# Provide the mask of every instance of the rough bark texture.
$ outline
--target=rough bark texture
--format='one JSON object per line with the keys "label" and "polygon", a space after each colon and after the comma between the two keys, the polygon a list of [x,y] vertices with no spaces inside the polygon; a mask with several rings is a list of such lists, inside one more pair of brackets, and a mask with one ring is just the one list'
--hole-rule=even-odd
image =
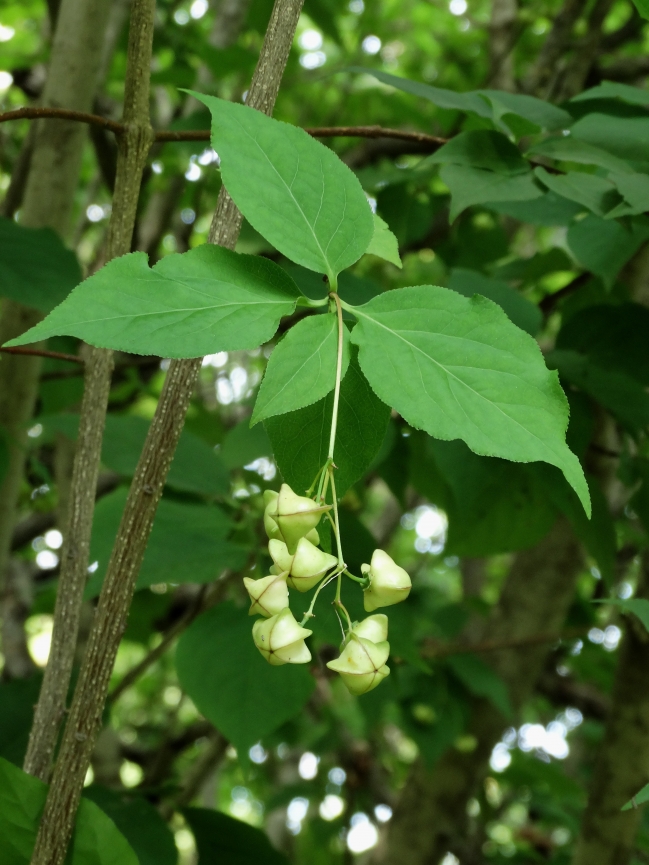
{"label": "rough bark texture", "polygon": [[[431,771],[417,761],[407,782],[390,825],[386,863],[390,865],[437,865],[447,851],[461,854],[459,839],[466,839],[466,805],[486,771],[491,752],[509,721],[487,700],[476,700],[471,713],[472,720],[468,731],[477,741],[477,747],[469,754],[453,749],[448,750]],[[559,633],[574,592],[575,583],[582,566],[582,551],[570,527],[564,519],[560,519],[546,538],[533,548],[516,556],[496,608],[485,625],[482,637],[500,641],[524,638],[531,633]],[[541,645],[495,651],[483,656],[494,668],[507,685],[512,704],[517,710],[529,695],[542,669],[549,645]]]}
{"label": "rough bark texture", "polygon": [[[634,616],[628,615],[625,633],[620,649],[616,677],[612,695],[612,710],[609,716],[604,738],[598,750],[589,792],[588,804],[582,819],[580,833],[572,865],[627,865],[632,858],[635,837],[642,817],[642,809],[621,810],[622,806],[646,784],[649,773],[649,681],[647,674],[649,667],[649,634]],[[640,583],[635,597],[649,598],[649,554],[645,551],[643,557]]]}
{"label": "rough bark texture", "polygon": [[[63,0],[59,12],[57,30],[54,37],[48,77],[40,104],[49,107],[65,107],[82,111],[90,110],[95,89],[104,28],[110,4],[108,0]],[[67,232],[78,178],[85,127],[79,123],[47,120],[39,123],[35,133],[20,222],[27,227],[48,226],[64,236]],[[0,425],[7,431],[10,443],[9,467],[0,489],[0,593],[2,587],[16,514],[16,506],[25,463],[26,426],[33,412],[41,363],[40,358],[5,354],[0,363]],[[3,304],[0,322],[0,344],[24,332],[42,317],[38,311],[7,299]]]}
{"label": "rough bark texture", "polygon": [[[24,764],[25,771],[48,781],[60,724],[63,716],[75,652],[77,634],[87,572],[91,531],[103,432],[113,364],[112,351],[85,347],[85,384],[80,413],[79,430],[70,486],[59,582],[54,617],[54,627],[49,658],[35,714]],[[117,171],[112,213],[107,236],[106,257],[110,259],[130,251],[141,177],[153,135],[149,119],[149,85],[155,6],[155,0],[141,0],[134,4],[129,33],[128,61],[123,120],[125,131],[119,136]]]}
{"label": "rough bark texture", "polygon": [[[200,359],[172,362],[135,474],[101,592],[93,625],[47,799],[32,858],[32,865],[63,865],[92,749],[99,730],[113,665],[125,625],[134,588],[166,477],[184,422],[186,411],[201,363]],[[302,7],[302,0],[276,0],[249,94],[248,104],[269,114],[273,108]],[[210,233],[210,240],[234,248],[241,224],[241,216],[227,194],[222,189]]]}

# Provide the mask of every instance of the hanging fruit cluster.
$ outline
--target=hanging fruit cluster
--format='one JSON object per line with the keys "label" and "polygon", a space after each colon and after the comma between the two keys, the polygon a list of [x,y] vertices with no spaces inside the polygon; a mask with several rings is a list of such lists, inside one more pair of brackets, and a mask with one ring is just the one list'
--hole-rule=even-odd
{"label": "hanging fruit cluster", "polygon": [[[386,664],[389,652],[387,615],[374,614],[357,623],[352,622],[340,598],[341,576],[346,575],[359,584],[364,593],[364,609],[369,612],[407,599],[411,586],[410,576],[381,549],[375,550],[370,563],[362,566],[362,578],[349,574],[342,556],[335,495],[332,482],[333,505],[326,505],[321,486],[318,499],[298,495],[285,483],[278,492],[266,491],[265,498],[264,524],[269,540],[269,552],[273,562],[269,576],[259,579],[243,578],[251,600],[250,614],[263,616],[253,624],[253,641],[263,656],[272,665],[308,663],[312,656],[304,640],[313,633],[303,625],[313,616],[313,607],[321,589],[334,580],[338,581],[334,605],[347,619],[340,656],[326,665],[338,673],[352,694],[365,694],[378,685],[390,672]],[[338,545],[338,558],[319,548],[320,539],[316,527],[324,514],[329,520],[332,508],[335,514],[332,523]],[[289,607],[289,588],[303,593],[318,585],[309,609],[299,624]],[[323,477],[332,472],[332,465],[326,464],[319,474]]]}

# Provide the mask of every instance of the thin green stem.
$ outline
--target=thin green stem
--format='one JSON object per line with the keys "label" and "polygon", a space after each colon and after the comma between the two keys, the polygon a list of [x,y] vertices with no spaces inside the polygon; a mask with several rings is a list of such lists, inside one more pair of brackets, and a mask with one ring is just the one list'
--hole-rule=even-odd
{"label": "thin green stem", "polygon": [[310,617],[314,617],[313,610],[316,601],[320,591],[332,582],[339,574],[337,570],[335,573],[324,577],[315,592],[310,605],[307,611],[304,615],[299,625],[303,627]]}
{"label": "thin green stem", "polygon": [[334,282],[329,297],[333,299],[336,305],[338,321],[338,343],[337,358],[336,375],[330,439],[329,445],[328,458],[333,461],[336,436],[339,404],[340,389],[342,374],[343,348],[343,341],[344,329],[341,302],[336,290],[337,286]]}
{"label": "thin green stem", "polygon": [[359,578],[350,573],[346,568],[343,572],[347,577],[356,582],[360,584],[365,588],[369,584],[369,580],[367,577],[363,577]]}
{"label": "thin green stem", "polygon": [[331,484],[332,500],[334,515],[334,531],[336,540],[338,555],[338,566],[344,569],[346,567],[343,558],[339,524],[338,508],[333,465],[330,465],[328,471],[329,480]]}
{"label": "thin green stem", "polygon": [[[352,622],[349,614],[346,608],[339,598],[336,598],[334,601],[335,608],[338,608],[342,610],[347,620],[349,632],[352,633]],[[339,575],[339,581],[341,576]]]}

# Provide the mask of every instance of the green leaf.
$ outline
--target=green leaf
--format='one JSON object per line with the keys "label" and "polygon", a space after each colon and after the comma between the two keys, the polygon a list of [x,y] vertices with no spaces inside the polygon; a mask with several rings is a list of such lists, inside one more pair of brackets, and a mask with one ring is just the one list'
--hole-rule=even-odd
{"label": "green leaf", "polygon": [[273,119],[249,107],[196,93],[191,93],[212,111],[212,143],[220,158],[223,183],[238,207],[253,227],[289,259],[319,273],[327,274],[332,281],[339,272],[356,262],[367,249],[373,234],[372,213],[360,183],[350,169],[329,149],[299,128]]}
{"label": "green leaf", "polygon": [[543,168],[537,167],[534,172],[537,178],[549,189],[559,195],[581,204],[599,216],[603,216],[615,207],[621,201],[618,193],[613,183],[599,176],[578,171],[570,171],[562,175],[555,175],[551,174]]}
{"label": "green leaf", "polygon": [[44,321],[8,345],[22,345],[57,335],[75,336],[96,346],[135,353],[177,358],[197,357],[220,351],[256,348],[274,335],[281,317],[294,311],[300,292],[283,269],[264,258],[237,254],[218,246],[206,244],[184,253],[166,256],[149,269],[146,253],[137,252],[113,260],[78,286]]}
{"label": "green leaf", "polygon": [[[334,462],[337,467],[335,479],[338,496],[342,496],[350,486],[362,477],[381,447],[390,415],[390,409],[377,398],[360,369],[354,348],[351,363],[341,386],[337,435],[334,453]],[[329,394],[326,398],[313,405],[291,413],[267,420],[265,424],[279,469],[285,480],[297,491],[307,490],[316,473],[326,460],[328,451],[333,401],[333,394]]]}
{"label": "green leaf", "polygon": [[506,175],[524,174],[529,172],[529,164],[522,156],[518,148],[502,133],[491,130],[474,130],[460,133],[451,139],[433,154],[426,159],[425,163],[433,163],[461,165],[492,171]]}
{"label": "green leaf", "polygon": [[574,263],[564,250],[556,246],[543,252],[538,252],[528,258],[520,258],[511,260],[495,269],[494,275],[499,279],[520,281],[524,285],[535,284],[545,276],[558,271],[569,272],[574,272]]}
{"label": "green leaf", "polygon": [[81,270],[74,253],[66,248],[58,235],[49,228],[32,229],[21,226],[11,219],[0,217],[0,296],[26,304],[46,313],[62,301],[81,279]]}
{"label": "green leaf", "polygon": [[633,214],[639,214],[649,211],[649,178],[648,174],[630,173],[624,174],[615,174],[611,175],[611,179],[615,184],[617,188],[631,208],[629,212]]}
{"label": "green leaf", "polygon": [[549,138],[536,144],[527,151],[526,157],[544,156],[554,160],[598,166],[607,170],[625,173],[632,173],[632,168],[627,162],[612,155],[600,148],[574,138],[561,136],[556,138]]}
{"label": "green leaf", "polygon": [[[613,98],[618,98],[627,103],[645,106],[649,106],[649,91],[643,88],[639,88],[616,82],[604,81],[599,85],[589,89],[572,98],[571,103],[593,100],[607,100]],[[634,1],[636,6],[643,17],[647,18],[649,13],[649,3],[645,0]]]}
{"label": "green leaf", "polygon": [[[137,590],[160,583],[205,583],[216,579],[224,568],[238,569],[245,563],[246,549],[232,543],[226,539],[231,529],[231,523],[219,507],[185,503],[162,499],[159,504],[153,528],[136,585]],[[85,598],[91,598],[99,593],[126,500],[127,490],[119,489],[100,500],[96,505],[90,552],[90,561],[100,563],[86,585]]]}
{"label": "green leaf", "polygon": [[479,296],[468,299],[442,287],[420,286],[386,292],[363,306],[352,310],[359,320],[352,333],[352,341],[360,347],[360,366],[380,399],[397,410],[411,426],[423,429],[434,437],[448,440],[462,438],[474,452],[522,462],[545,461],[560,468],[577,492],[586,511],[590,512],[587,486],[579,461],[564,442],[568,419],[568,405],[556,374],[548,371],[536,342],[512,324],[499,306]]}
{"label": "green leaf", "polygon": [[[626,811],[643,804],[649,801],[649,784],[647,784],[621,808],[622,811]],[[649,18],[649,2],[646,0],[634,0],[635,5],[637,6],[644,18]],[[644,9],[640,11],[640,4],[643,4]]]}
{"label": "green leaf", "polygon": [[[336,377],[338,331],[338,320],[336,314],[308,316],[293,326],[272,352],[257,398],[251,420],[251,427],[266,418],[296,410],[312,404],[334,389]],[[342,374],[344,377],[349,361],[349,334],[347,328],[343,326],[343,359]]]}
{"label": "green leaf", "polygon": [[554,350],[545,357],[548,367],[559,370],[560,376],[590,395],[603,406],[608,409],[632,432],[644,429],[649,425],[649,395],[638,381],[625,373],[601,365],[591,360],[586,356],[571,350]]}
{"label": "green leaf", "polygon": [[616,221],[601,219],[593,214],[588,216],[570,226],[567,236],[568,247],[577,260],[587,269],[601,278],[608,288],[612,287],[620,270],[639,248],[649,236],[649,223],[644,220],[633,220],[626,226]]}
{"label": "green leaf", "polygon": [[647,152],[647,144],[649,140],[649,117],[644,112],[641,116],[620,117],[605,113],[595,111],[586,115],[573,124],[571,131],[572,136],[602,149],[624,160],[637,161],[641,163],[649,163],[649,156]]}
{"label": "green leaf", "polygon": [[0,705],[3,709],[0,713],[0,756],[19,766],[23,763],[34,713],[34,707],[38,700],[41,685],[42,677],[37,674],[25,679],[16,679],[0,683]]}
{"label": "green leaf", "polygon": [[270,844],[268,837],[261,830],[218,811],[199,808],[189,808],[182,811],[195,837],[200,865],[288,865],[288,860]]}
{"label": "green leaf", "polygon": [[594,603],[601,603],[616,606],[627,612],[633,613],[641,622],[645,629],[649,632],[649,600],[642,598],[621,599],[617,598],[610,598],[602,600],[595,600]]}
{"label": "green leaf", "polygon": [[486,698],[506,717],[511,717],[512,709],[505,683],[496,672],[477,656],[472,654],[460,654],[448,657],[446,662],[456,676],[473,696]]}
{"label": "green leaf", "polygon": [[285,665],[279,668],[266,663],[252,641],[253,619],[243,610],[228,602],[219,605],[199,616],[180,639],[175,656],[176,669],[181,684],[198,708],[237,749],[244,751],[300,712],[314,689],[315,681],[305,665]]}
{"label": "green leaf", "polygon": [[[177,490],[207,495],[221,495],[228,492],[230,485],[228,472],[222,460],[206,442],[186,430],[181,435],[166,481],[167,486]],[[102,444],[102,463],[108,468],[126,477],[133,476],[150,424],[147,420],[138,416],[108,414]],[[78,415],[66,413],[39,418],[47,432],[58,431],[73,440],[78,436]]]}
{"label": "green leaf", "polygon": [[476,91],[492,103],[492,115],[494,122],[498,122],[508,114],[513,114],[526,120],[543,130],[551,131],[565,128],[571,125],[572,119],[568,112],[544,100],[524,94],[516,94],[498,90],[482,90]]}
{"label": "green leaf", "polygon": [[390,230],[387,224],[376,213],[374,216],[374,233],[367,249],[365,253],[375,255],[401,268],[402,264],[399,254],[397,237]]}
{"label": "green leaf", "polygon": [[479,294],[491,300],[499,305],[515,325],[533,336],[537,333],[542,322],[542,314],[538,307],[502,281],[485,276],[479,272],[461,268],[457,268],[451,271],[448,287],[466,297],[471,297],[475,294]]}
{"label": "green leaf", "polygon": [[532,173],[510,176],[467,166],[444,165],[440,172],[440,177],[450,190],[452,197],[450,216],[450,223],[464,210],[472,205],[503,201],[525,201],[542,197],[543,191],[536,183]]}
{"label": "green leaf", "polygon": [[547,226],[566,226],[570,224],[576,215],[583,211],[583,207],[574,202],[570,201],[551,192],[547,192],[539,197],[531,200],[521,201],[490,202],[488,206],[490,210],[508,215],[522,222]]}
{"label": "green leaf", "polygon": [[[2,854],[2,865],[29,865],[47,792],[47,785],[8,762],[0,757],[0,850]],[[134,851],[109,817],[95,804],[82,798],[78,812],[70,852],[66,861],[69,865],[141,865]]]}
{"label": "green leaf", "polygon": [[173,835],[168,826],[155,807],[142,796],[127,790],[116,791],[96,785],[84,788],[83,795],[85,799],[94,802],[113,822],[131,846],[139,861],[139,865],[177,865],[178,854]]}

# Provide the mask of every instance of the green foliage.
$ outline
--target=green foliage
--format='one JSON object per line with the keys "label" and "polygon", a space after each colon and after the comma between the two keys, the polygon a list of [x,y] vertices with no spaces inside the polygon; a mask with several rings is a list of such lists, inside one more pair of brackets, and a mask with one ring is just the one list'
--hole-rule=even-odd
{"label": "green foliage", "polygon": [[12,220],[0,216],[0,296],[26,304],[46,313],[59,304],[81,279],[81,272],[76,256],[64,246],[61,240],[50,228],[33,229],[20,226]]}
{"label": "green foliage", "polygon": [[440,287],[424,286],[385,293],[354,312],[360,317],[351,339],[360,348],[359,358],[362,370],[380,399],[394,407],[411,425],[441,439],[461,438],[477,453],[524,462],[542,460],[559,467],[578,494],[586,511],[590,512],[587,487],[579,462],[566,446],[564,438],[568,420],[567,403],[554,374],[548,372],[535,342],[512,325],[499,307],[480,296],[467,299]]}
{"label": "green foliage", "polygon": [[315,683],[308,670],[301,666],[272,667],[264,661],[251,639],[252,619],[231,603],[223,603],[198,617],[180,639],[176,653],[176,667],[181,684],[200,710],[239,750],[243,759],[251,746],[300,712],[313,690]]}
{"label": "green foliage", "polygon": [[20,345],[63,334],[72,335],[101,347],[166,357],[194,357],[226,350],[254,348],[272,337],[282,316],[294,311],[299,294],[296,286],[281,268],[263,258],[237,254],[217,246],[205,245],[181,255],[168,256],[149,269],[145,253],[135,253],[113,260],[74,290],[44,321],[10,344]]}
{"label": "green foliage", "polygon": [[460,133],[452,138],[435,153],[426,160],[427,165],[435,163],[468,166],[512,176],[529,173],[529,166],[517,147],[501,132],[490,130],[473,130]]}
{"label": "green foliage", "polygon": [[254,228],[290,259],[298,264],[326,275],[333,281],[339,272],[353,264],[368,249],[374,230],[372,214],[360,184],[351,171],[327,148],[300,129],[272,119],[245,106],[194,93],[212,112],[212,143],[220,157],[223,182],[238,207]]}
{"label": "green foliage", "polygon": [[391,263],[402,269],[402,263],[399,255],[398,246],[398,240],[390,230],[387,224],[376,214],[374,216],[374,233],[365,253],[375,255]]}
{"label": "green foliage", "polygon": [[[35,840],[42,811],[47,793],[47,785],[0,758],[0,847],[3,857],[3,865],[28,865]],[[82,799],[76,820],[76,826],[71,845],[70,865],[138,865],[138,856],[112,821],[99,807],[92,802]]]}
{"label": "green foliage", "polygon": [[633,613],[641,622],[647,631],[649,631],[649,600],[642,598],[633,598],[627,599],[611,598],[599,602],[619,607],[625,612]]}
{"label": "green foliage", "polygon": [[29,732],[33,716],[33,708],[38,699],[42,678],[38,675],[34,675],[29,678],[0,683],[0,705],[3,709],[0,713],[0,757],[13,763],[18,766],[22,765],[27,745]]}
{"label": "green foliage", "polygon": [[178,853],[171,831],[154,806],[141,796],[123,791],[118,792],[96,785],[92,785],[84,790],[84,799],[94,802],[113,822],[131,846],[138,859],[140,865],[177,865]]}
{"label": "green foliage", "polygon": [[473,696],[486,698],[506,717],[512,717],[512,709],[505,683],[483,660],[476,655],[470,654],[458,654],[448,658],[446,662],[456,676]]}
{"label": "green foliage", "polygon": [[217,811],[200,808],[187,808],[183,813],[195,837],[200,865],[252,865],[252,863],[264,863],[264,865],[287,865],[288,860],[271,846],[266,835],[258,829]]}
{"label": "green foliage", "polygon": [[604,220],[592,214],[570,226],[567,237],[568,246],[575,257],[585,268],[601,278],[608,287],[612,286],[619,271],[649,237],[649,223],[644,218],[632,220],[625,224],[611,220]]}
{"label": "green foliage", "polygon": [[[213,505],[203,505],[164,499],[159,504],[154,525],[137,582],[138,589],[162,583],[204,583],[212,581],[226,568],[241,568],[246,560],[246,548],[226,540],[232,525],[222,509]],[[92,574],[86,587],[86,597],[91,598],[99,593],[126,500],[127,490],[122,488],[102,498],[96,506],[90,553],[90,562],[98,562],[98,567]]]}
{"label": "green foliage", "polygon": [[505,282],[485,276],[479,272],[461,268],[456,268],[451,271],[448,287],[467,297],[479,294],[498,304],[516,326],[533,336],[538,332],[542,321],[542,314],[538,307],[525,298],[522,294],[512,289]]}
{"label": "green foliage", "polygon": [[452,223],[466,208],[475,205],[496,202],[512,202],[527,201],[542,197],[543,191],[535,181],[534,176],[531,172],[511,176],[468,166],[445,164],[440,171],[440,176],[451,192],[452,200],[449,219]]}
{"label": "green foliage", "polygon": [[[334,388],[336,374],[338,331],[338,321],[335,315],[310,316],[294,325],[276,347],[269,360],[264,378],[261,385],[251,420],[251,426],[267,418],[298,410],[321,399]],[[349,341],[348,330],[343,328],[343,357],[342,376],[346,373],[349,362]]]}
{"label": "green foliage", "polygon": [[[366,471],[376,456],[383,441],[391,410],[376,396],[359,367],[357,359],[354,355],[341,386],[337,437],[334,451],[335,479],[338,496],[342,496]],[[325,463],[328,449],[333,401],[333,393],[314,404],[294,412],[266,420],[265,424],[279,469],[286,482],[297,491],[307,490],[313,481],[316,467]]]}

